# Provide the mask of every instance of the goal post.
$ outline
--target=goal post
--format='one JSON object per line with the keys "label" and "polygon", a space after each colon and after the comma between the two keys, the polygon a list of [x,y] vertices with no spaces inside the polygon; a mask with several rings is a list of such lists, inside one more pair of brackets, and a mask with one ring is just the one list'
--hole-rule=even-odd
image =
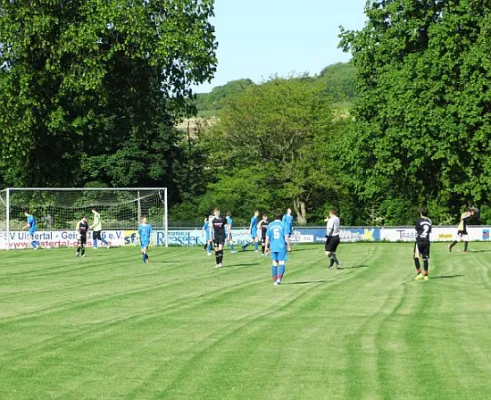
{"label": "goal post", "polygon": [[[37,221],[37,230],[34,239],[46,247],[70,247],[76,245],[75,226],[83,215],[87,217],[90,226],[93,220],[93,209],[100,213],[102,225],[102,237],[113,246],[121,246],[135,244],[136,232],[142,217],[146,217],[152,226],[153,234],[152,241],[154,245],[168,247],[168,217],[167,188],[9,188],[0,190],[0,249],[10,249],[29,248],[28,233],[22,229],[27,224],[24,212],[27,208]],[[88,246],[93,245],[91,230],[88,236]]]}

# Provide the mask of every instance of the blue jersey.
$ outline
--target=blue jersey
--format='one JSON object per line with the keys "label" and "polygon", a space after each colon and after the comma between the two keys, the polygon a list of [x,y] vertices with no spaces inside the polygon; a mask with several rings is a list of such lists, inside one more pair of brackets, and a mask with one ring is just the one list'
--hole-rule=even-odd
{"label": "blue jersey", "polygon": [[210,240],[210,224],[208,220],[207,219],[204,223],[202,228],[205,232],[205,239],[206,241]]}
{"label": "blue jersey", "polygon": [[225,225],[225,231],[226,233],[230,231],[232,227],[232,222],[233,222],[231,217],[228,216],[226,217],[227,225]]}
{"label": "blue jersey", "polygon": [[27,222],[29,225],[30,229],[35,229],[37,227],[37,223],[36,220],[33,215],[28,215],[27,218]]}
{"label": "blue jersey", "polygon": [[251,233],[253,233],[257,232],[258,218],[255,216],[254,215],[251,219]]}
{"label": "blue jersey", "polygon": [[286,250],[285,233],[285,227],[283,223],[278,220],[276,220],[268,225],[267,234],[269,238],[270,248],[271,252],[283,252]]}
{"label": "blue jersey", "polygon": [[151,235],[152,229],[150,224],[140,224],[138,229],[138,233],[140,237],[140,242],[142,243],[149,244],[150,242]]}
{"label": "blue jersey", "polygon": [[282,223],[283,223],[287,232],[291,232],[293,225],[294,217],[290,215],[286,214],[285,214],[282,219]]}

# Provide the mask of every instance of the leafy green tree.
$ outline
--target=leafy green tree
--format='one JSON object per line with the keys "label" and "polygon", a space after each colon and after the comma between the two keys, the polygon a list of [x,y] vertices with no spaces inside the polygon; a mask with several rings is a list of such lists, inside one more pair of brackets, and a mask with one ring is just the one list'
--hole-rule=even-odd
{"label": "leafy green tree", "polygon": [[[397,202],[404,200],[416,205],[432,199],[456,213],[464,203],[486,202],[491,188],[490,100],[491,66],[489,35],[491,31],[491,7],[488,3],[475,0],[449,1],[390,0],[369,2],[366,7],[367,25],[360,31],[343,31],[341,45],[353,54],[353,64],[357,69],[358,97],[351,112],[355,119],[353,128],[346,139],[342,160],[351,177],[352,189],[367,203],[381,203],[389,198]],[[445,210],[438,210],[444,220]]]}
{"label": "leafy green tree", "polygon": [[[186,100],[192,97],[191,86],[211,79],[216,66],[214,29],[209,20],[213,15],[213,0],[164,0],[136,2],[123,0],[76,0],[71,2],[44,0],[31,2],[2,0],[0,6],[0,115],[2,138],[0,142],[0,163],[7,184],[26,185],[60,185],[82,183],[88,171],[82,167],[88,165],[95,180],[105,175],[110,184],[118,184],[154,181],[161,182],[174,151],[175,135],[170,128],[175,121],[193,111]],[[155,156],[160,151],[164,158]]]}
{"label": "leafy green tree", "polygon": [[333,143],[334,121],[330,98],[325,95],[322,87],[313,85],[308,79],[300,78],[291,79],[275,78],[259,86],[249,86],[243,95],[230,102],[221,115],[220,121],[209,133],[205,139],[210,145],[209,162],[218,175],[218,181],[210,186],[208,195],[215,199],[228,199],[230,209],[242,209],[246,203],[250,213],[252,209],[269,205],[268,209],[291,207],[295,209],[297,220],[300,224],[306,224],[309,213],[314,209],[320,195],[324,195],[323,202],[338,196],[339,185],[331,149],[329,145]]}

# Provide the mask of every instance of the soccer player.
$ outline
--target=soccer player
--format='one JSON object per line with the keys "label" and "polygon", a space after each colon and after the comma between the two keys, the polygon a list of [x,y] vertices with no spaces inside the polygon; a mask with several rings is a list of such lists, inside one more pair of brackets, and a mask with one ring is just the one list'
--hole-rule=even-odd
{"label": "soccer player", "polygon": [[228,231],[227,238],[225,231],[225,227],[228,223],[225,217],[220,216],[220,211],[217,207],[214,211],[214,217],[212,221],[214,240],[215,252],[216,264],[216,268],[220,268],[223,267],[223,249],[226,239],[230,241],[231,229],[229,226]]}
{"label": "soccer player", "polygon": [[108,250],[110,246],[108,242],[101,236],[102,226],[100,214],[95,208],[92,209],[93,217],[93,222],[91,226],[90,227],[93,231],[93,248],[97,250],[98,246],[97,240],[99,240],[104,244],[105,244]]}
{"label": "soccer player", "polygon": [[415,221],[416,237],[416,241],[414,247],[414,262],[418,274],[415,279],[418,280],[423,279],[420,263],[420,256],[423,260],[424,270],[424,280],[428,280],[430,249],[430,235],[432,228],[432,221],[427,217],[428,211],[425,206],[420,209],[420,217]]}
{"label": "soccer player", "polygon": [[205,244],[203,248],[203,250],[207,251],[208,256],[212,256],[212,246],[210,218],[209,216],[205,216],[204,223],[202,229],[202,236],[205,236]]}
{"label": "soccer player", "polygon": [[82,256],[80,257],[85,257],[85,248],[87,241],[87,232],[89,228],[86,217],[82,216],[80,221],[77,223],[76,230],[77,234],[78,246],[76,254],[77,257]]}
{"label": "soccer player", "polygon": [[233,221],[231,217],[231,212],[227,212],[226,215],[227,224],[226,227],[226,234],[229,238],[228,242],[230,247],[230,253],[233,254],[237,252],[235,250],[234,252],[234,247],[233,238],[231,233],[231,231],[229,235],[227,232],[232,229]]}
{"label": "soccer player", "polygon": [[262,219],[258,224],[258,229],[261,233],[261,242],[262,252],[261,256],[266,256],[267,254],[266,239],[268,226],[270,222],[267,215],[263,213]]}
{"label": "soccer player", "polygon": [[151,242],[152,226],[147,222],[147,218],[143,217],[141,223],[138,228],[138,236],[140,243],[142,257],[143,263],[149,263],[148,248]]}
{"label": "soccer player", "polygon": [[285,226],[281,221],[282,217],[281,210],[275,214],[275,220],[268,225],[266,236],[266,247],[269,246],[271,252],[272,264],[272,274],[274,285],[281,285],[283,277],[285,273],[285,262],[287,258],[287,249],[285,237]]}
{"label": "soccer player", "polygon": [[464,240],[464,248],[463,253],[468,253],[468,234],[467,229],[468,223],[474,214],[473,209],[467,208],[465,212],[461,214],[460,222],[458,227],[457,238],[453,243],[448,246],[449,252],[452,252],[452,249],[459,241]]}
{"label": "soccer player", "polygon": [[337,258],[335,253],[340,242],[339,233],[340,235],[340,219],[336,215],[334,208],[329,211],[329,217],[324,220],[324,222],[327,222],[326,230],[325,245],[325,253],[330,259],[330,264],[329,269],[332,269],[335,262],[339,270],[342,264]]}
{"label": "soccer player", "polygon": [[35,240],[34,239],[34,235],[37,230],[37,222],[33,215],[30,213],[28,209],[24,209],[24,215],[25,215],[27,219],[27,223],[23,226],[22,230],[29,228],[28,235],[28,240],[31,241],[31,245],[34,250],[36,250],[40,245],[39,241]]}
{"label": "soccer player", "polygon": [[251,241],[242,246],[242,250],[244,251],[250,244],[254,243],[254,246],[255,252],[258,252],[259,243],[258,242],[258,233],[257,226],[259,221],[258,219],[259,215],[259,211],[257,209],[254,213],[253,217],[251,219],[249,230],[249,234],[251,238]]}
{"label": "soccer player", "polygon": [[290,239],[293,234],[293,224],[294,218],[291,214],[292,212],[291,208],[287,208],[287,213],[283,216],[282,221],[285,227],[286,231],[286,239],[288,250],[288,252],[292,252]]}

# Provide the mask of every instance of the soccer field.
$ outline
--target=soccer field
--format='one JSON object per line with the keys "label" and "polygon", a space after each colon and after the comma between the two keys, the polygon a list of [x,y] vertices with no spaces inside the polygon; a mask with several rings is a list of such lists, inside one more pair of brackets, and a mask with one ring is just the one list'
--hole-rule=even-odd
{"label": "soccer field", "polygon": [[471,242],[469,255],[460,254],[461,244],[449,255],[446,244],[432,244],[430,281],[414,281],[415,271],[411,258],[412,244],[380,244],[341,244],[337,254],[343,262],[343,270],[329,270],[321,245],[297,246],[289,257],[283,286],[272,285],[270,261],[251,251],[230,255],[226,249],[223,269],[214,269],[214,257],[209,257],[199,248],[150,248],[151,264],[143,265],[137,247],[88,250],[86,258],[75,258],[73,249],[0,252],[0,399],[7,399],[266,399],[491,399],[491,244]]}

